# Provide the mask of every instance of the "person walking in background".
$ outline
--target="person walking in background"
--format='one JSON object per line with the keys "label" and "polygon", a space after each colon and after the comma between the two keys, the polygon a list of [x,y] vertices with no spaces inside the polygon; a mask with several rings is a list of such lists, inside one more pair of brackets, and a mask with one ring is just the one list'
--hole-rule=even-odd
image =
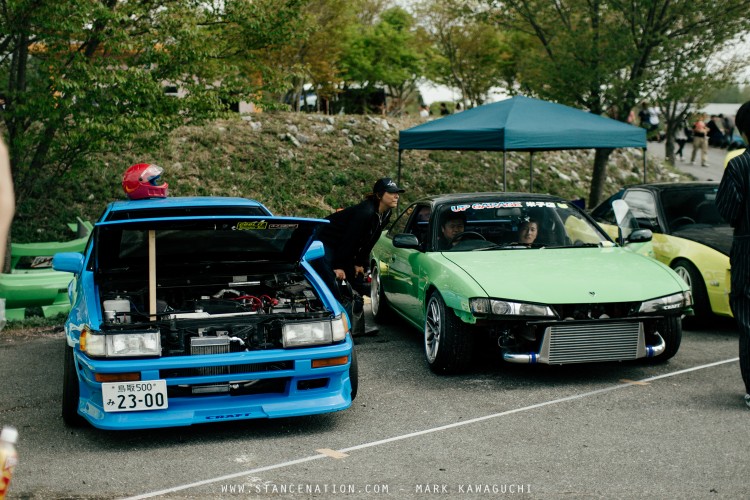
{"label": "person walking in background", "polygon": [[[324,244],[325,254],[323,258],[312,261],[312,266],[339,301],[343,303],[349,298],[342,295],[339,285],[347,282],[358,295],[363,293],[365,267],[368,266],[370,253],[381,233],[389,221],[393,210],[397,207],[400,194],[405,192],[391,179],[385,176],[376,182],[371,193],[360,203],[336,212],[326,217],[330,222],[319,229],[315,237]],[[364,324],[352,324],[353,332],[364,333]],[[358,301],[355,295],[350,302]]]}
{"label": "person walking in background", "polygon": [[691,157],[691,164],[695,165],[696,154],[700,149],[701,157],[701,167],[707,167],[706,158],[708,151],[708,133],[709,131],[704,121],[706,114],[700,114],[693,126],[693,147]]}
{"label": "person walking in background", "polygon": [[441,116],[449,115],[450,113],[445,102],[441,102],[440,105],[440,112]]}
{"label": "person walking in background", "polygon": [[[734,231],[730,255],[731,282],[730,307],[739,327],[739,353],[741,374],[745,385],[745,403],[750,409],[750,150],[746,149],[742,154],[731,159],[726,167],[716,197],[716,205],[720,214],[732,226]],[[747,143],[750,136],[750,100],[741,106],[735,117],[735,125]]]}
{"label": "person walking in background", "polygon": [[710,119],[706,123],[708,130],[708,145],[711,146],[722,148],[724,140],[723,119],[723,115],[711,115]]}
{"label": "person walking in background", "polygon": [[676,127],[674,134],[675,141],[678,145],[678,149],[675,153],[675,157],[679,157],[680,160],[683,160],[683,151],[684,147],[687,142],[688,138],[685,129],[685,123],[683,122]]}
{"label": "person walking in background", "polygon": [[734,130],[735,126],[734,119],[732,116],[726,115],[728,116],[723,117],[723,128],[725,136],[725,147],[729,147],[733,141]]}

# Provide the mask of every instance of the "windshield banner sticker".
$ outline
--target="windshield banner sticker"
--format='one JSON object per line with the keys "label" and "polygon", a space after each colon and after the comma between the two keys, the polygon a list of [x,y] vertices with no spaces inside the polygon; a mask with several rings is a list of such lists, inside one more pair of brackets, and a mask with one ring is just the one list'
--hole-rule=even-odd
{"label": "windshield banner sticker", "polygon": [[268,223],[264,220],[259,221],[249,221],[239,222],[235,227],[236,230],[248,230],[267,229]]}
{"label": "windshield banner sticker", "polygon": [[501,202],[478,202],[470,204],[453,205],[450,210],[453,212],[463,212],[469,209],[477,210],[490,209],[507,208],[540,207],[553,208],[557,207],[562,208],[567,208],[567,204],[563,204],[546,201],[503,201]]}
{"label": "windshield banner sticker", "polygon": [[282,229],[297,229],[300,224],[292,223],[269,223],[264,220],[259,221],[245,221],[237,223],[232,229],[241,231],[246,230],[258,230],[273,229],[277,230]]}

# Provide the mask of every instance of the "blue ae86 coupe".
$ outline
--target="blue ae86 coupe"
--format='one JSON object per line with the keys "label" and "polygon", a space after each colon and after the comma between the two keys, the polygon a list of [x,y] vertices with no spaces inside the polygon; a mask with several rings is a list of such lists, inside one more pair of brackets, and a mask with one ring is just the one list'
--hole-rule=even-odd
{"label": "blue ae86 coupe", "polygon": [[66,337],[62,409],[64,421],[70,426],[88,422],[97,428],[118,430],[178,426],[229,420],[298,416],[348,409],[357,391],[357,366],[346,313],[307,262],[322,255],[322,246],[311,242],[312,233],[326,220],[274,217],[261,203],[241,198],[196,197],[130,200],[110,203],[95,226],[84,253],[59,253],[53,258],[54,269],[75,274],[68,291],[73,306],[65,325]]}

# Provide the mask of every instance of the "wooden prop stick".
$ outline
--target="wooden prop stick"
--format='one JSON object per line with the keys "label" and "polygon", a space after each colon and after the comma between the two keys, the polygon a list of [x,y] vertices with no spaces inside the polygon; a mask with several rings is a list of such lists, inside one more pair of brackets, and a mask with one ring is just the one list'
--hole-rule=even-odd
{"label": "wooden prop stick", "polygon": [[148,247],[149,269],[149,313],[151,322],[156,320],[156,253],[155,230],[148,230]]}

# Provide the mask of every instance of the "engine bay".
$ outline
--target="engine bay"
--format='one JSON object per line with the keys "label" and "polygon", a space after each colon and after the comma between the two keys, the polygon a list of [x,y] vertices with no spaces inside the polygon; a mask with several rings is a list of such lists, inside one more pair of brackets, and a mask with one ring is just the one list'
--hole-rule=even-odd
{"label": "engine bay", "polygon": [[331,317],[331,312],[325,309],[314,288],[301,272],[285,272],[258,276],[226,276],[196,283],[189,279],[158,283],[156,297],[156,314],[149,314],[149,296],[147,287],[131,288],[123,281],[114,286],[102,286],[102,331],[109,333],[160,330],[162,356],[191,355],[282,348],[282,327],[287,322]]}

